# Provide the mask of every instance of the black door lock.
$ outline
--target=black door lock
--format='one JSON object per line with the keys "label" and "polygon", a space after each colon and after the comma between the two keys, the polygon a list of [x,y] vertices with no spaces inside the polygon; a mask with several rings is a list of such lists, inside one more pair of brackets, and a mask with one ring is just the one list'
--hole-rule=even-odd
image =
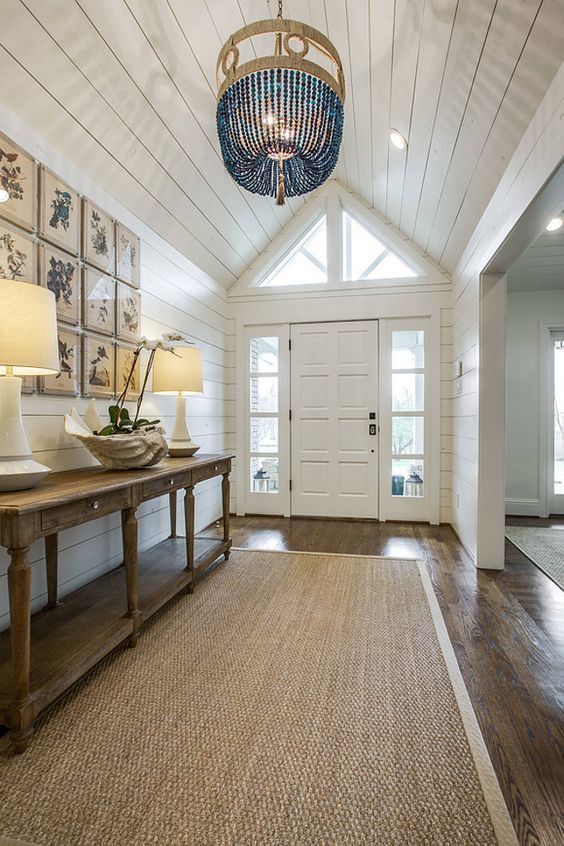
{"label": "black door lock", "polygon": [[371,436],[375,436],[376,434],[376,424],[369,424],[369,435]]}

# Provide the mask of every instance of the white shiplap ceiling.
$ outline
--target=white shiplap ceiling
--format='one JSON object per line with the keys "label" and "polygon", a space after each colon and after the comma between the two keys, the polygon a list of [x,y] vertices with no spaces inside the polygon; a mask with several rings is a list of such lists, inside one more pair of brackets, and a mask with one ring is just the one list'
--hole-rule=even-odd
{"label": "white shiplap ceiling", "polygon": [[508,288],[509,292],[538,291],[547,290],[554,291],[558,290],[563,292],[564,302],[564,228],[554,232],[544,232],[536,239],[513,265],[508,272]]}
{"label": "white shiplap ceiling", "polygon": [[[238,188],[223,169],[215,129],[215,62],[220,46],[237,27],[275,13],[266,0],[1,0],[0,99],[46,137],[47,141],[224,286],[228,288],[302,206],[304,199],[292,199],[280,210],[271,199],[255,197]],[[564,0],[285,0],[285,15],[311,23],[332,38],[343,59],[348,86],[345,135],[340,163],[335,175],[450,272],[455,267],[514,150],[564,57]],[[389,127],[397,127],[410,140],[407,155],[389,147]]]}

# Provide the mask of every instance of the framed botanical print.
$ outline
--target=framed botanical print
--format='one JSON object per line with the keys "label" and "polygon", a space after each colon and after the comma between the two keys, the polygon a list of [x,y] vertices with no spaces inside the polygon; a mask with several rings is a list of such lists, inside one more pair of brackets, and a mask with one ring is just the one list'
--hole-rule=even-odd
{"label": "framed botanical print", "polygon": [[88,267],[84,267],[83,300],[83,324],[86,329],[111,335],[115,334],[116,300],[116,284],[115,280],[99,271]]}
{"label": "framed botanical print", "polygon": [[12,280],[32,283],[36,282],[37,261],[36,256],[36,243],[32,237],[8,225],[4,225],[0,220],[0,277]]}
{"label": "framed botanical print", "polygon": [[0,132],[0,188],[8,193],[8,199],[0,205],[0,216],[16,224],[29,231],[35,231],[36,218],[37,166],[34,159]]}
{"label": "framed botanical print", "polygon": [[75,396],[79,394],[80,354],[80,336],[78,332],[64,325],[58,325],[58,343],[60,372],[58,374],[40,377],[40,389],[41,393]]}
{"label": "framed botanical print", "polygon": [[80,322],[80,301],[81,297],[80,266],[78,259],[48,244],[39,243],[39,264],[40,284],[50,289],[55,295],[58,320],[75,325]]}
{"label": "framed botanical print", "polygon": [[140,323],[140,292],[132,288],[124,283],[118,282],[117,317],[117,333],[118,337],[124,340],[135,341],[139,339]]}
{"label": "framed botanical print", "polygon": [[39,229],[39,233],[41,237],[76,256],[79,252],[80,226],[80,199],[78,193],[60,178],[41,165],[40,172]]}
{"label": "framed botanical print", "polygon": [[22,378],[22,382],[21,393],[28,395],[35,394],[37,389],[37,377],[31,376],[25,376],[20,378]]}
{"label": "framed botanical print", "polygon": [[115,345],[111,339],[93,335],[85,334],[83,338],[83,394],[87,396],[113,396],[115,392]]}
{"label": "framed botanical print", "polygon": [[140,239],[133,233],[120,223],[116,223],[116,277],[131,284],[138,289],[140,285]]}
{"label": "framed botanical print", "polygon": [[84,222],[83,227],[83,258],[89,263],[109,274],[113,274],[115,255],[114,220],[97,206],[85,198],[83,209]]}
{"label": "framed botanical print", "polygon": [[[119,397],[124,390],[132,368],[135,356],[135,347],[117,343],[116,348],[116,393]],[[139,397],[141,388],[140,381],[141,377],[140,358],[138,355],[129,384],[127,396],[128,399],[136,399]]]}

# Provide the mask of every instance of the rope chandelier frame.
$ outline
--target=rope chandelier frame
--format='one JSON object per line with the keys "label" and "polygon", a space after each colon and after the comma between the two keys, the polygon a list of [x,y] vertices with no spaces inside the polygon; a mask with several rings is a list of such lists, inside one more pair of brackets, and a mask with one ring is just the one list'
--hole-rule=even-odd
{"label": "rope chandelier frame", "polygon": [[[276,197],[279,205],[283,205],[285,196],[298,196],[317,188],[330,176],[338,160],[344,121],[345,81],[342,64],[337,50],[327,37],[309,25],[282,17],[282,2],[278,3],[278,17],[249,24],[232,34],[219,53],[216,70],[218,94],[217,122],[219,139],[226,168],[237,183],[251,192]],[[240,46],[254,38],[266,35],[274,35],[274,51],[240,64]],[[307,57],[311,47],[329,60],[332,66],[329,70]]]}

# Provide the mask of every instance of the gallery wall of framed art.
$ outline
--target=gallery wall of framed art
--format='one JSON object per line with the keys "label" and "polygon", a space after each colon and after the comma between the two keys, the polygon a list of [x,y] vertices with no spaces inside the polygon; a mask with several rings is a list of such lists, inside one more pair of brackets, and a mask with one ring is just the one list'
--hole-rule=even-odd
{"label": "gallery wall of framed art", "polygon": [[[46,286],[56,297],[60,374],[38,378],[26,377],[22,392],[58,395],[112,398],[123,389],[124,375],[133,360],[134,343],[139,339],[141,302],[140,279],[140,238],[130,230],[4,135],[0,132],[0,186],[9,194],[9,199],[0,205],[0,277]],[[133,399],[139,390],[140,373],[138,361],[131,395]]]}

